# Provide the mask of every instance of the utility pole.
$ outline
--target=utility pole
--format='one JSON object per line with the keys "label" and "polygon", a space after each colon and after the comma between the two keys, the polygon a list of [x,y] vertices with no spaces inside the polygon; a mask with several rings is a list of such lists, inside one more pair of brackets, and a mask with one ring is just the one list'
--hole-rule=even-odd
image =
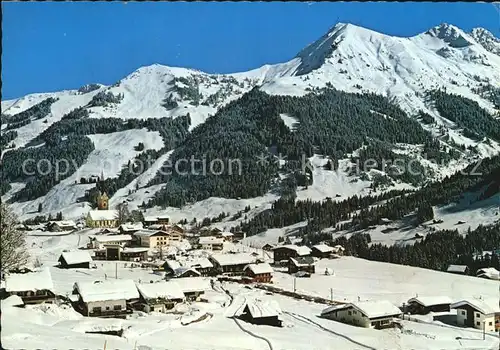
{"label": "utility pole", "polygon": [[330,288],[330,298],[333,303],[333,288]]}
{"label": "utility pole", "polygon": [[116,263],[115,266],[115,279],[117,279],[117,267],[118,263]]}
{"label": "utility pole", "polygon": [[294,277],[293,282],[293,288],[295,294],[296,291],[296,277]]}

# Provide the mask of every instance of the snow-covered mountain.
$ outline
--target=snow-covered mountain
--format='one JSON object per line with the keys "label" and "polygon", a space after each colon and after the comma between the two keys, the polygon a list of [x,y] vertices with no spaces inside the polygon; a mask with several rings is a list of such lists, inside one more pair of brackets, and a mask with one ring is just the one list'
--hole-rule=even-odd
{"label": "snow-covered mountain", "polygon": [[[189,114],[191,121],[190,130],[203,124],[208,118],[230,102],[237,100],[255,87],[271,95],[304,96],[315,89],[330,86],[348,92],[372,92],[389,97],[412,117],[419,111],[424,111],[434,118],[435,124],[423,128],[438,136],[444,129],[455,143],[477,147],[480,158],[500,152],[500,145],[492,139],[487,142],[470,140],[453,126],[453,122],[442,117],[425,96],[426,91],[439,88],[469,98],[494,115],[498,112],[498,106],[477,92],[483,86],[500,87],[500,40],[484,29],[478,27],[469,34],[452,25],[442,24],[416,36],[405,38],[391,36],[346,23],[339,23],[319,39],[299,52],[296,57],[285,63],[264,66],[247,72],[228,74],[209,74],[195,70],[157,65],[142,67],[111,86],[91,84],[76,90],[31,94],[18,99],[2,101],[1,108],[8,121],[2,123],[2,137],[11,129],[18,133],[8,145],[13,147],[2,150],[2,158],[6,152],[16,152],[79,106],[89,111],[88,123],[97,118],[120,118],[124,120],[169,117],[175,118]],[[81,217],[89,208],[88,203],[75,202],[92,185],[74,186],[81,176],[104,173],[106,177],[116,177],[121,168],[141,152],[133,149],[138,142],[145,143],[145,150],[158,150],[163,147],[159,133],[141,129],[89,135],[95,147],[85,163],[73,175],[56,185],[45,195],[30,201],[13,203],[14,210],[24,218],[35,216],[40,202],[46,214],[62,211],[65,217]],[[150,199],[162,185],[145,187],[171,153],[165,153],[155,161],[151,168],[114,195],[110,202],[113,206],[127,199],[134,206]],[[203,202],[192,205],[206,209],[199,211],[199,219],[209,214],[215,201],[220,204],[220,211],[231,212],[238,211],[248,205],[264,207],[277,196],[270,194],[264,198],[240,200],[209,199],[206,206]],[[58,99],[50,105],[50,113],[25,125],[9,128],[9,118],[29,109],[50,97]],[[365,193],[360,184],[352,185],[347,178],[325,180],[324,184],[335,183],[340,187],[331,191],[321,190],[323,174],[319,174],[312,193],[321,193],[320,199],[344,191],[346,195]],[[101,105],[91,104],[96,95],[109,93],[121,97],[118,102]],[[446,168],[436,168],[437,176],[444,176],[467,165],[470,160],[462,159]],[[4,196],[4,201],[24,187],[23,183],[15,182]],[[172,212],[180,210],[168,208]]]}

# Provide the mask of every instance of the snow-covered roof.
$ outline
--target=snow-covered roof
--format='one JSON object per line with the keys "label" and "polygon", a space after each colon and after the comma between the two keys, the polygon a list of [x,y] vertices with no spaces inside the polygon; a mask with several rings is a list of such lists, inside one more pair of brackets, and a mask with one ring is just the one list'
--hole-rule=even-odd
{"label": "snow-covered roof", "polygon": [[335,250],[334,248],[329,246],[325,244],[317,244],[319,245],[315,245],[312,247],[323,253],[326,253],[331,252]]}
{"label": "snow-covered roof", "polygon": [[128,224],[123,224],[119,226],[119,228],[125,231],[128,231],[141,230],[143,227],[142,223],[126,223]]}
{"label": "snow-covered roof", "polygon": [[309,256],[304,257],[290,258],[291,262],[296,266],[298,267],[305,266],[309,266],[314,264],[315,262],[313,258]]}
{"label": "snow-covered roof", "polygon": [[176,282],[170,281],[160,281],[155,283],[149,283],[137,284],[137,288],[140,294],[146,299],[152,299],[163,298],[171,300],[174,299],[184,299],[184,294],[180,287]]}
{"label": "snow-covered roof", "polygon": [[213,267],[213,264],[206,258],[202,258],[198,259],[192,260],[187,260],[183,262],[183,266],[194,267],[209,268]]}
{"label": "snow-covered roof", "polygon": [[90,262],[92,261],[92,257],[90,255],[88,251],[82,250],[76,250],[78,251],[62,252],[61,256],[66,262],[66,263],[70,265],[75,264]]}
{"label": "snow-covered roof", "polygon": [[264,301],[259,299],[247,301],[245,308],[248,308],[249,313],[251,314],[252,318],[258,318],[278,316],[281,312],[279,305],[275,300],[268,300]]}
{"label": "snow-covered roof", "polygon": [[71,220],[66,220],[68,221],[53,221],[49,222],[49,226],[50,225],[54,224],[60,227],[75,227],[76,225],[76,223],[75,222]]}
{"label": "snow-covered roof", "polygon": [[224,232],[220,232],[219,235],[221,235],[223,237],[230,237],[234,236],[233,233],[226,231],[222,231]]}
{"label": "snow-covered roof", "polygon": [[211,255],[211,258],[215,261],[221,266],[236,265],[251,264],[255,262],[257,260],[251,254],[245,253],[227,254],[221,253],[219,254],[215,254]]}
{"label": "snow-covered roof", "polygon": [[144,230],[140,230],[134,233],[135,236],[145,237],[149,237],[154,235],[159,234],[163,236],[168,236],[168,233],[164,231],[158,230],[154,230],[142,229]]}
{"label": "snow-covered roof", "polygon": [[118,217],[118,211],[116,210],[90,210],[88,214],[93,221],[112,220],[116,220]]}
{"label": "snow-covered roof", "polygon": [[96,241],[101,243],[106,242],[112,242],[127,241],[131,241],[133,236],[126,234],[123,235],[110,235],[96,236],[95,239]]}
{"label": "snow-covered roof", "polygon": [[500,298],[491,298],[485,299],[471,298],[469,299],[465,299],[455,303],[454,303],[449,306],[454,309],[459,308],[462,306],[467,305],[477,310],[483,314],[487,315],[495,313],[500,313]]}
{"label": "snow-covered roof", "polygon": [[75,285],[84,302],[90,302],[114,300],[126,300],[139,298],[139,293],[133,280],[106,280],[105,281],[87,282],[76,282]]}
{"label": "snow-covered roof", "polygon": [[191,271],[195,273],[195,274],[199,276],[201,275],[199,272],[192,268],[183,266],[182,267],[176,268],[174,271],[174,275],[177,277],[181,276],[185,273],[189,271]]}
{"label": "snow-covered roof", "polygon": [[387,317],[392,316],[398,315],[402,313],[400,309],[390,302],[385,300],[376,300],[374,301],[364,301],[344,304],[334,305],[327,308],[322,311],[321,314],[324,315],[338,310],[350,308],[354,308],[358,310],[363,314],[369,318]]}
{"label": "snow-covered roof", "polygon": [[210,279],[203,277],[188,277],[184,278],[180,278],[175,280],[175,281],[179,286],[184,293],[206,291],[211,289]]}
{"label": "snow-covered roof", "polygon": [[295,250],[299,256],[303,256],[308,255],[311,253],[311,249],[306,246],[298,246],[294,244],[289,244],[287,245],[283,245],[275,247],[274,250],[276,249],[280,249],[284,248],[288,249]]}
{"label": "snow-covered roof", "polygon": [[447,269],[447,272],[456,272],[465,273],[467,268],[467,266],[465,265],[449,265]]}
{"label": "snow-covered roof", "polygon": [[7,307],[24,305],[24,303],[22,299],[17,295],[11,295],[5,299],[1,300],[1,308],[3,309]]}
{"label": "snow-covered roof", "polygon": [[498,279],[500,275],[500,271],[492,267],[489,267],[487,268],[478,269],[477,272],[477,276],[482,276],[487,277],[493,279]]}
{"label": "snow-covered roof", "polygon": [[447,296],[417,296],[419,297],[409,298],[408,303],[416,302],[424,306],[425,307],[436,305],[450,304],[453,302],[451,298]]}
{"label": "snow-covered roof", "polygon": [[37,271],[30,272],[19,274],[11,274],[5,275],[5,284],[6,292],[36,291],[39,290],[53,290],[53,284],[51,274],[49,268],[44,268]]}
{"label": "snow-covered roof", "polygon": [[150,249],[149,248],[139,247],[126,247],[121,251],[124,253],[137,253],[146,252]]}
{"label": "snow-covered roof", "polygon": [[144,216],[144,221],[147,222],[154,222],[158,220],[159,219],[155,216]]}
{"label": "snow-covered roof", "polygon": [[181,267],[182,266],[180,262],[176,260],[166,260],[165,263],[170,269],[174,270]]}
{"label": "snow-covered roof", "polygon": [[219,238],[212,236],[205,236],[199,238],[199,244],[203,245],[208,244],[223,244],[224,241],[223,238]]}
{"label": "snow-covered roof", "polygon": [[250,264],[245,267],[244,270],[248,269],[254,273],[255,274],[273,273],[274,270],[273,269],[268,263],[260,263],[258,264]]}

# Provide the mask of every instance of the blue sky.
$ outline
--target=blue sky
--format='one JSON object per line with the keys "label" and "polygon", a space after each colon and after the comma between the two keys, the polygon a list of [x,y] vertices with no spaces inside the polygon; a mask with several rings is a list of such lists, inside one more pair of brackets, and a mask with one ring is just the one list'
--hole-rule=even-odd
{"label": "blue sky", "polygon": [[492,4],[478,3],[246,3],[114,3],[66,2],[62,3],[18,2],[3,3],[2,99],[16,98],[29,93],[73,89],[87,83],[112,84],[141,66],[157,63],[173,66],[191,67],[212,73],[226,73],[249,70],[267,63],[277,63],[291,59],[305,46],[318,38],[337,22],[348,22],[392,35],[411,36],[444,22],[456,25],[466,30],[479,26],[485,27],[500,38],[500,14]]}

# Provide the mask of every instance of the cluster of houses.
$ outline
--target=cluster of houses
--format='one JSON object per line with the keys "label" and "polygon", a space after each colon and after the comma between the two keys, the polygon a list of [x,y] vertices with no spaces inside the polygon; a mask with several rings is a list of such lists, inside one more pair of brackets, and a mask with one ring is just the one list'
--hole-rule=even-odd
{"label": "cluster of houses", "polygon": [[[476,277],[495,280],[500,280],[500,271],[492,267],[489,267],[485,268],[481,268],[476,271]],[[446,272],[450,273],[462,275],[468,275],[470,274],[469,267],[465,265],[449,265]]]}
{"label": "cluster of houses", "polygon": [[421,315],[428,314],[432,312],[448,312],[453,309],[456,310],[456,322],[457,326],[471,327],[483,330],[486,332],[500,332],[500,302],[498,298],[487,299],[477,298],[464,299],[453,302],[450,298],[443,296],[428,296],[410,298],[401,308],[388,301],[383,300],[371,301],[361,301],[350,303],[334,305],[323,310],[321,314],[321,317],[362,327],[379,329],[393,327],[395,322],[406,314]]}
{"label": "cluster of houses", "polygon": [[136,283],[131,280],[107,279],[103,281],[87,282],[75,282],[71,295],[64,296],[55,294],[50,271],[47,267],[39,270],[22,273],[10,274],[5,276],[5,286],[2,297],[13,295],[19,296],[25,304],[55,303],[56,299],[69,302],[75,310],[88,317],[124,317],[135,310],[165,312],[173,308],[176,304],[188,301],[195,301],[200,300],[203,294],[212,288],[210,279],[201,277],[183,278],[146,283]]}

